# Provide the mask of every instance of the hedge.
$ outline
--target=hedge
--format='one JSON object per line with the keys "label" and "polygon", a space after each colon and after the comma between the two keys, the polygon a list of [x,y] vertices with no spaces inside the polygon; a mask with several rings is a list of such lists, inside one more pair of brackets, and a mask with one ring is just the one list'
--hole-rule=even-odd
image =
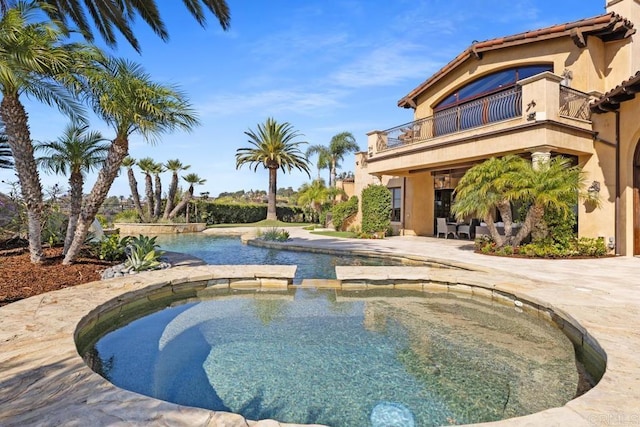
{"label": "hedge", "polygon": [[[197,201],[197,217],[191,221],[206,222],[208,225],[234,223],[252,223],[261,221],[265,219],[267,214],[267,205],[263,204],[232,204]],[[276,206],[276,212],[279,220],[285,222],[309,222],[313,219],[305,214],[304,210],[300,207],[280,206]]]}
{"label": "hedge", "polygon": [[380,185],[371,185],[362,190],[362,233],[375,234],[386,233],[390,226],[391,204],[391,192],[387,187]]}
{"label": "hedge", "polygon": [[358,212],[358,200],[357,196],[353,196],[347,201],[341,202],[333,206],[331,210],[332,214],[332,222],[336,230],[339,231],[341,230],[346,220]]}

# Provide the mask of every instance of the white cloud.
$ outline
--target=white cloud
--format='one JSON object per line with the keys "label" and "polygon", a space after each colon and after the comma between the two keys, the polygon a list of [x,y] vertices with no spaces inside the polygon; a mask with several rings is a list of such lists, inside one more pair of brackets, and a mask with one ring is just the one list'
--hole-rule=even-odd
{"label": "white cloud", "polygon": [[341,104],[340,100],[343,95],[341,91],[314,92],[300,89],[275,89],[270,91],[256,92],[250,91],[242,93],[227,93],[218,95],[207,101],[196,106],[197,110],[204,116],[230,116],[250,111],[269,115],[287,111],[309,114],[330,108],[338,108]]}
{"label": "white cloud", "polygon": [[355,88],[370,86],[383,86],[397,84],[405,80],[418,80],[433,72],[439,68],[440,62],[430,58],[429,52],[425,47],[409,43],[396,42],[385,46],[374,49],[331,75],[330,80],[344,87]]}

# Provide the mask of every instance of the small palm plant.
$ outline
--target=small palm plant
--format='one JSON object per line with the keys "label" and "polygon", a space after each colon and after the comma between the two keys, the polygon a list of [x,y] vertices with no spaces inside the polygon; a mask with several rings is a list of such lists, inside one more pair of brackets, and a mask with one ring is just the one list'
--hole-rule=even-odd
{"label": "small palm plant", "polygon": [[35,149],[44,155],[36,160],[46,171],[69,176],[70,198],[71,202],[69,220],[64,245],[63,254],[67,252],[73,238],[81,209],[85,174],[100,167],[103,163],[108,151],[109,146],[99,131],[90,131],[88,125],[69,124],[64,130],[63,135],[54,141],[36,143]]}

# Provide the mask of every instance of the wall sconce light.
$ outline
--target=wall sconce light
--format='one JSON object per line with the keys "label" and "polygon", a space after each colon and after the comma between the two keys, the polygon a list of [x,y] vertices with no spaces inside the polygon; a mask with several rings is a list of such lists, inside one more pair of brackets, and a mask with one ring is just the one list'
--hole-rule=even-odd
{"label": "wall sconce light", "polygon": [[611,250],[615,249],[615,246],[614,237],[609,237],[607,247]]}
{"label": "wall sconce light", "polygon": [[593,197],[598,196],[599,193],[601,188],[600,186],[600,182],[598,181],[593,181],[589,187],[588,187],[587,191],[589,194],[589,195]]}

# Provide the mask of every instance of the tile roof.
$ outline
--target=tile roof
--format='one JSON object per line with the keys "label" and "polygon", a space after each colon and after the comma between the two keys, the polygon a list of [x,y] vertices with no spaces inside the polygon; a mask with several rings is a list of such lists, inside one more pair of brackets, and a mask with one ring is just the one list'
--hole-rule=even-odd
{"label": "tile roof", "polygon": [[640,92],[640,70],[635,75],[624,81],[613,89],[606,93],[596,100],[590,105],[590,108],[593,113],[602,113],[617,110],[622,102],[635,98],[636,93]]}
{"label": "tile roof", "polygon": [[615,13],[608,13],[603,15],[521,33],[474,43],[455,58],[421,84],[404,97],[398,101],[398,106],[406,108],[415,108],[415,99],[450,71],[470,58],[481,59],[483,52],[565,36],[570,36],[576,45],[581,48],[586,46],[586,36],[595,36],[601,38],[604,42],[626,38],[635,33],[632,22]]}

